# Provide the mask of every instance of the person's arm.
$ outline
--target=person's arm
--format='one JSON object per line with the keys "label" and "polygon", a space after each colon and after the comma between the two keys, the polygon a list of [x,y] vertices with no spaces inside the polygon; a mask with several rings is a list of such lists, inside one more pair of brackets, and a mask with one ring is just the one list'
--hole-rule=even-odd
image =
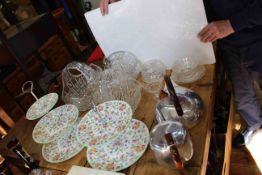
{"label": "person's arm", "polygon": [[200,41],[205,42],[213,42],[217,40],[225,37],[235,32],[231,24],[230,20],[222,20],[218,21],[215,21],[208,24],[198,33],[198,38],[199,36]]}
{"label": "person's arm", "polygon": [[262,25],[262,0],[255,0],[251,3],[244,9],[238,13],[235,14],[231,17],[229,19],[233,28],[236,32],[241,30],[245,28],[251,28],[260,25]]}
{"label": "person's arm", "polygon": [[246,8],[239,12],[233,15],[228,19],[227,20],[215,21],[210,23],[206,26],[199,32],[198,36],[202,42],[213,42],[219,39],[226,37],[231,34],[239,31],[246,28],[251,28],[260,25],[262,25],[262,0],[254,0],[254,2],[250,3]]}
{"label": "person's arm", "polygon": [[108,5],[111,3],[118,1],[119,0],[101,0],[100,3],[100,10],[103,16],[108,14],[109,10],[108,12]]}

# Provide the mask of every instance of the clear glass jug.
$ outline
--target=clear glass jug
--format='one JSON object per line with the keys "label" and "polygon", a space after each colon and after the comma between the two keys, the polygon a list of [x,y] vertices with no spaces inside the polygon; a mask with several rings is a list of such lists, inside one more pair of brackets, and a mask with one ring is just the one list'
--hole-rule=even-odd
{"label": "clear glass jug", "polygon": [[113,69],[107,69],[103,71],[102,79],[103,83],[107,85],[105,86],[112,95],[114,100],[122,100],[126,102],[131,106],[133,111],[135,111],[141,99],[141,87],[138,81],[128,74],[124,72],[115,70]]}
{"label": "clear glass jug", "polygon": [[62,81],[63,85],[62,94],[62,98],[65,103],[72,104],[76,105],[80,111],[85,111],[91,108],[92,104],[91,101],[93,101],[93,95],[96,90],[97,90],[101,76],[102,69],[99,67],[93,64],[87,65],[87,64],[74,61],[70,63],[63,69],[62,74]]}

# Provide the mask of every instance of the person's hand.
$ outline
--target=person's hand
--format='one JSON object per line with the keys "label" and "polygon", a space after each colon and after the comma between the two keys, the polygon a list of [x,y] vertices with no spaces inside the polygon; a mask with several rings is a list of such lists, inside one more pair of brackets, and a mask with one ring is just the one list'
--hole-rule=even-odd
{"label": "person's hand", "polygon": [[100,10],[103,16],[108,14],[108,4],[118,1],[116,0],[101,0],[100,3]]}
{"label": "person's hand", "polygon": [[234,29],[233,29],[231,24],[229,20],[222,20],[220,21],[216,21],[212,22],[207,25],[200,31],[198,35],[199,39],[203,42],[213,42],[217,40],[225,37],[233,33],[234,33]]}

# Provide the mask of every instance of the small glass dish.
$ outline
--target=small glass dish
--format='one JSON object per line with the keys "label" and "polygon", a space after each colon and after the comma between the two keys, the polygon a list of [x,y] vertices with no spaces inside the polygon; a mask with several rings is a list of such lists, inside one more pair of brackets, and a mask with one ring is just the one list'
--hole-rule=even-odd
{"label": "small glass dish", "polygon": [[202,65],[197,64],[196,60],[192,58],[186,57],[185,58],[179,59],[175,61],[172,67],[172,72],[171,77],[173,81],[180,84],[191,83],[200,79],[203,77],[206,71],[205,67]]}

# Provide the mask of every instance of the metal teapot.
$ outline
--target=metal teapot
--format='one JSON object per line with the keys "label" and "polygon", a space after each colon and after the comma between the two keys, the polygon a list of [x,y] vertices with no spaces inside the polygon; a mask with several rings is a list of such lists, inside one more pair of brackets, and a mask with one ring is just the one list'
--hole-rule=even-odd
{"label": "metal teapot", "polygon": [[185,128],[191,128],[195,126],[200,120],[201,117],[204,113],[204,104],[200,96],[191,90],[180,86],[175,86],[176,96],[177,94],[178,99],[183,110],[183,115],[181,116],[178,115],[175,107],[169,95],[168,94],[163,98],[157,102],[156,113],[156,118],[158,122],[165,121],[163,120],[179,121],[184,124]]}

